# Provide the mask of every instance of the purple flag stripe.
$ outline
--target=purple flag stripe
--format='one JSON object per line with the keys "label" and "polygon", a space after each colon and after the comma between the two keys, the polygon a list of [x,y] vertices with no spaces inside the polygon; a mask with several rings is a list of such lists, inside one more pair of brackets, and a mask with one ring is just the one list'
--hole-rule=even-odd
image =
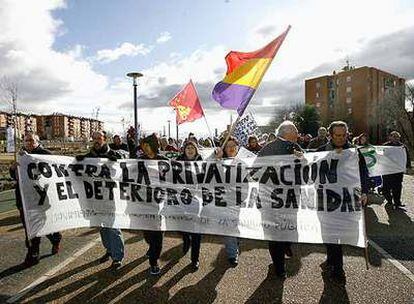
{"label": "purple flag stripe", "polygon": [[217,101],[222,107],[230,109],[237,109],[238,114],[241,116],[248,104],[256,89],[250,87],[236,84],[231,84],[223,82],[220,82],[215,85],[212,94],[213,99]]}

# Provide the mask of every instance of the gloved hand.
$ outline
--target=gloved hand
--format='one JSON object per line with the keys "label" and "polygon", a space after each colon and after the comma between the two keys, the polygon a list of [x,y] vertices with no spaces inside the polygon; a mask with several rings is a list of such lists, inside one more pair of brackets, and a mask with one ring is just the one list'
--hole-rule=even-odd
{"label": "gloved hand", "polygon": [[109,160],[117,162],[115,161],[117,161],[117,157],[113,155],[109,155],[108,158]]}

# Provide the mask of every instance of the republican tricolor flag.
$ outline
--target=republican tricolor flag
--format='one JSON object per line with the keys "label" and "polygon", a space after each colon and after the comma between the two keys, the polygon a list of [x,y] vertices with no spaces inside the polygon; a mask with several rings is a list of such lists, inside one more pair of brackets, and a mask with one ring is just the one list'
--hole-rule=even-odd
{"label": "republican tricolor flag", "polygon": [[196,90],[191,80],[190,80],[188,84],[179,92],[177,94],[169,103],[169,105],[175,108],[176,114],[176,118],[177,124],[181,124],[185,122],[190,122],[200,118],[204,115],[202,107]]}
{"label": "republican tricolor flag", "polygon": [[215,85],[212,94],[213,99],[217,101],[223,108],[236,109],[239,115],[242,116],[247,106],[259,85],[264,75],[288,33],[290,27],[289,25],[285,32],[261,49],[250,53],[230,51],[225,58],[227,65],[227,72],[225,78]]}

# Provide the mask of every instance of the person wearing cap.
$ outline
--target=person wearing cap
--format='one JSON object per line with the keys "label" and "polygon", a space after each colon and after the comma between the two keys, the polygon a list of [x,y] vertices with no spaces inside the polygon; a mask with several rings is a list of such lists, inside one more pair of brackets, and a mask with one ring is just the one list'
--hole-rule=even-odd
{"label": "person wearing cap", "polygon": [[[163,236],[163,232],[158,230],[144,230],[143,232],[145,240],[149,246],[147,253],[149,259],[150,267],[150,275],[158,275],[160,272],[160,268],[158,262],[162,250]],[[146,137],[141,140],[141,149],[143,153],[138,159],[155,160],[169,160],[159,153],[159,142],[158,138],[155,133]]]}

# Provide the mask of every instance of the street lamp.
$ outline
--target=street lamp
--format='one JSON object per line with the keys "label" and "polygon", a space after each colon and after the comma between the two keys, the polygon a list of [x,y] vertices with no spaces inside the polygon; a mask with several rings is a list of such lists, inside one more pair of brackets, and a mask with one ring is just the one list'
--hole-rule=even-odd
{"label": "street lamp", "polygon": [[135,140],[137,144],[138,142],[138,126],[137,107],[137,84],[136,79],[143,76],[143,74],[138,72],[131,72],[126,74],[126,76],[133,79],[133,88],[134,108],[134,120],[135,136]]}

